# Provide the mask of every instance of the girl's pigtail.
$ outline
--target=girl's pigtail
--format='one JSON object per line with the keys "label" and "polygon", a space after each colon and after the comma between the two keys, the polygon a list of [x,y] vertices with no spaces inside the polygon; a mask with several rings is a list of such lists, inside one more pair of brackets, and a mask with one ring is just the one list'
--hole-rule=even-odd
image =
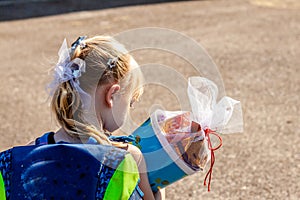
{"label": "girl's pigtail", "polygon": [[[109,144],[110,142],[106,135],[100,132],[97,128],[85,121],[82,115],[82,100],[80,95],[76,88],[72,85],[70,81],[65,82],[61,83],[55,92],[51,102],[53,112],[54,112],[59,123],[68,134],[74,137],[78,138],[82,140],[86,140],[90,137],[93,137],[98,143],[103,144]],[[88,53],[89,50],[86,44],[84,47],[78,45],[71,53],[73,54],[71,60],[78,58],[84,60]]]}

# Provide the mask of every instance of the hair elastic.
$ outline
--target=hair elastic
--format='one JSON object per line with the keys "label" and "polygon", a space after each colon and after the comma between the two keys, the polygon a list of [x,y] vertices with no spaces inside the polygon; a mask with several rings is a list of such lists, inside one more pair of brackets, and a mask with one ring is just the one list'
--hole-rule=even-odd
{"label": "hair elastic", "polygon": [[78,37],[76,41],[72,43],[71,48],[72,52],[73,51],[77,48],[78,44],[81,48],[85,48],[86,46],[85,42],[83,41],[88,37],[86,36],[82,36]]}
{"label": "hair elastic", "polygon": [[118,61],[118,57],[114,57],[116,58],[109,58],[108,62],[107,63],[108,68],[109,66],[109,69],[114,69],[112,68],[116,67]]}

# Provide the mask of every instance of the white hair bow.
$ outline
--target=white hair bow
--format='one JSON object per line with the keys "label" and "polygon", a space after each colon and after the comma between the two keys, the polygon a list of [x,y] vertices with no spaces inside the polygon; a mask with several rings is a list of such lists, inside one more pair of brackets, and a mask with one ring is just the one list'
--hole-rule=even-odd
{"label": "white hair bow", "polygon": [[[80,88],[79,76],[80,78],[83,72],[84,73],[86,69],[86,65],[85,61],[79,58],[74,58],[76,59],[71,60],[70,55],[70,49],[68,49],[66,40],[65,38],[62,44],[58,53],[59,59],[54,69],[54,74],[53,81],[47,86],[50,90],[50,95],[53,95],[55,91],[59,86],[62,83],[69,81],[72,86],[79,94],[81,98],[82,108],[83,110],[89,109],[89,107],[91,103],[91,96]],[[80,41],[79,43],[76,45],[80,45]]]}

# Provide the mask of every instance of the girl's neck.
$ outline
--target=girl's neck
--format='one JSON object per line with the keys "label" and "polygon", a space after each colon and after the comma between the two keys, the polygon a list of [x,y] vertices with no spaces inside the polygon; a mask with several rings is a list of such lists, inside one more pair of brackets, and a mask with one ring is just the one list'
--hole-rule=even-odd
{"label": "girl's neck", "polygon": [[60,128],[54,135],[54,139],[56,143],[61,142],[76,143],[74,144],[79,143],[85,143],[86,141],[79,138],[80,137],[75,137],[70,135],[62,128]]}

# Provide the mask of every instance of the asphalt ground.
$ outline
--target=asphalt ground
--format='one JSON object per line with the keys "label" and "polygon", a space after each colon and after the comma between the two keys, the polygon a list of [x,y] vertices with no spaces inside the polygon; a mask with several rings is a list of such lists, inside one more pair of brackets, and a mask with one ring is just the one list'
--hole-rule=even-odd
{"label": "asphalt ground", "polygon": [[[25,144],[45,132],[56,128],[55,122],[50,113],[45,86],[49,81],[48,70],[56,61],[57,50],[65,37],[72,41],[80,35],[114,35],[130,29],[149,27],[159,27],[174,30],[195,40],[204,47],[215,63],[222,78],[227,95],[242,102],[244,121],[244,134],[223,135],[223,147],[216,152],[216,161],[213,173],[212,191],[207,193],[207,188],[203,186],[204,173],[199,173],[175,183],[167,188],[167,199],[300,199],[300,152],[299,147],[300,139],[299,106],[300,83],[299,72],[300,7],[299,1],[293,0],[280,1],[274,0],[251,0],[247,1],[233,0],[217,1],[193,1],[158,4],[79,12],[38,18],[0,22],[1,94],[0,103],[1,110],[0,115],[0,149],[3,150],[12,146]],[[136,60],[140,63],[147,63],[157,61],[162,64],[173,67],[185,76],[196,75],[192,67],[185,67],[186,62],[159,51],[150,50],[135,53]],[[154,102],[169,110],[177,110],[178,104],[172,101],[173,96],[163,88],[149,88],[138,106],[150,105]],[[147,118],[147,111],[136,108],[133,115],[139,123]]]}

